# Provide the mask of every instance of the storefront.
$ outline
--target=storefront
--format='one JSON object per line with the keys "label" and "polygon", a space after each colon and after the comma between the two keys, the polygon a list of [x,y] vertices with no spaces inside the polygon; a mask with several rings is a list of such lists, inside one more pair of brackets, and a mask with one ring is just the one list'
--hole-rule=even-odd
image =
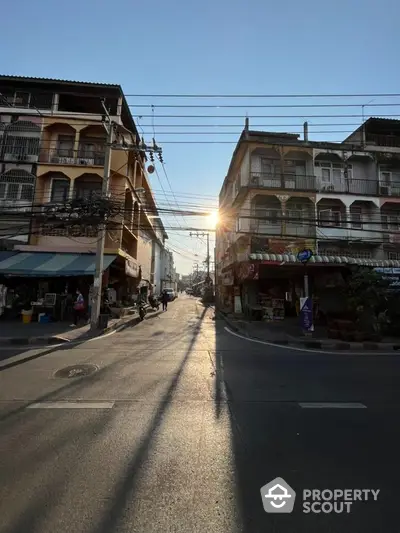
{"label": "storefront", "polygon": [[[88,302],[90,289],[95,271],[95,254],[54,253],[36,252],[0,252],[0,285],[2,286],[3,318],[17,318],[22,310],[30,310],[34,316],[45,315],[51,321],[70,320],[77,288],[82,292],[86,302]],[[111,278],[116,275],[113,264],[117,260],[117,255],[104,255],[104,262],[103,286],[107,286]]]}

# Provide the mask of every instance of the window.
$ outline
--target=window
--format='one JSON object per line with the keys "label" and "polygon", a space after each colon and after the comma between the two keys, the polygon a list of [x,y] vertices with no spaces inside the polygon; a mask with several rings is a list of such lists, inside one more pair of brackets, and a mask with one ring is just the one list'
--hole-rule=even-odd
{"label": "window", "polygon": [[330,184],[331,178],[331,173],[330,169],[324,168],[322,168],[321,173],[322,181],[325,182],[329,182]]}
{"label": "window", "polygon": [[382,228],[385,229],[393,231],[398,231],[400,227],[400,215],[394,214],[382,214],[381,217]]}
{"label": "window", "polygon": [[74,136],[72,135],[59,135],[57,141],[57,152],[60,157],[73,157],[74,140]]}
{"label": "window", "polygon": [[53,179],[52,183],[51,198],[51,202],[63,202],[68,199],[70,184],[69,180],[65,179]]}
{"label": "window", "polygon": [[84,183],[76,184],[75,197],[76,199],[87,200],[97,197],[101,195],[101,183],[87,182],[89,183]]}
{"label": "window", "polygon": [[280,175],[280,168],[279,161],[277,160],[269,159],[265,158],[261,158],[261,172],[272,177],[279,177]]}
{"label": "window", "polygon": [[16,201],[20,200],[33,201],[35,177],[26,172],[18,171],[12,171],[12,170],[7,173],[0,176],[0,198],[7,201]]}
{"label": "window", "polygon": [[361,208],[355,208],[351,209],[351,222],[352,228],[357,229],[362,229],[363,225],[362,224],[362,212]]}
{"label": "window", "polygon": [[339,226],[340,228],[342,221],[342,213],[339,211],[334,211],[330,209],[324,209],[319,211],[319,218],[320,226],[325,227],[332,227]]}
{"label": "window", "polygon": [[391,260],[400,260],[400,252],[388,252],[388,259]]}
{"label": "window", "polygon": [[392,186],[399,188],[400,186],[400,169],[393,168],[388,165],[380,165],[380,184],[387,187]]}

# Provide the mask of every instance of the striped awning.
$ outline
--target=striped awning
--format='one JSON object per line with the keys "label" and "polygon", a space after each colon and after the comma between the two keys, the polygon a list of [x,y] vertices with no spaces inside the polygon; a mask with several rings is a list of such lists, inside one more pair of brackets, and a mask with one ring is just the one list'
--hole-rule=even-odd
{"label": "striped awning", "polygon": [[[313,264],[332,264],[355,265],[377,267],[400,267],[400,260],[377,260],[353,258],[345,256],[324,256],[316,255],[311,257],[308,263]],[[300,263],[296,255],[290,254],[276,254],[259,253],[255,254],[250,254],[249,259],[253,261],[258,261],[290,263]]]}
{"label": "striped awning", "polygon": [[[17,252],[10,256],[3,259],[0,255],[0,274],[12,276],[31,277],[41,277],[78,276],[93,275],[95,272],[95,254],[50,253],[38,252]],[[116,255],[104,255],[104,269],[108,268],[112,262],[116,259]]]}

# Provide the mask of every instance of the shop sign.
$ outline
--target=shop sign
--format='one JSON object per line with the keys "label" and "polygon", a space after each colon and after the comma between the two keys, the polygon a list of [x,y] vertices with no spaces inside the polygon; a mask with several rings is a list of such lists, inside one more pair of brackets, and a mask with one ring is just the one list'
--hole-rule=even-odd
{"label": "shop sign", "polygon": [[125,261],[125,272],[127,276],[134,277],[138,277],[138,267],[136,263],[127,259]]}
{"label": "shop sign", "polygon": [[296,255],[300,252],[310,249],[313,250],[315,243],[312,239],[296,239],[292,241],[285,240],[281,239],[269,239],[267,245],[262,248],[266,251],[263,253],[278,254],[291,254]]}
{"label": "shop sign", "polygon": [[254,263],[247,263],[243,262],[245,263],[240,263],[237,268],[237,275],[238,279],[242,281],[245,280],[255,280],[259,279],[258,264]]}
{"label": "shop sign", "polygon": [[303,330],[307,332],[311,332],[314,330],[313,323],[313,308],[312,299],[309,297],[301,297],[300,300],[300,314],[301,326]]}
{"label": "shop sign", "polygon": [[313,254],[312,250],[308,249],[301,250],[303,251],[298,252],[297,257],[299,261],[303,263],[307,263],[311,258],[313,255]]}

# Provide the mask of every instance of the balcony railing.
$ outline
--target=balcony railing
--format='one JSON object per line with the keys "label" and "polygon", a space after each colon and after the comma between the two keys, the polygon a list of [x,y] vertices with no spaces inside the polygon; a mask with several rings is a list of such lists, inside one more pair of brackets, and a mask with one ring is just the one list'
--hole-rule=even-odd
{"label": "balcony railing", "polygon": [[285,174],[281,175],[258,172],[251,172],[250,187],[254,187],[274,189],[300,190],[309,191],[316,191],[316,180],[315,176],[295,176],[292,174]]}
{"label": "balcony railing", "polygon": [[93,154],[82,153],[81,151],[67,150],[61,150],[54,149],[40,155],[40,161],[53,164],[68,165],[93,166],[104,166],[104,162],[105,158],[104,154],[99,153]]}
{"label": "balcony railing", "polygon": [[[251,172],[250,187],[284,190],[290,190],[309,191],[323,193],[343,193],[365,195],[376,195],[383,194],[380,190],[378,179],[364,178],[355,178],[347,179],[343,177],[330,179],[326,181],[319,177],[313,175],[301,176],[295,176],[292,174],[284,174],[280,175],[274,174],[255,172]],[[388,187],[388,195],[400,196],[400,187],[393,187]]]}

